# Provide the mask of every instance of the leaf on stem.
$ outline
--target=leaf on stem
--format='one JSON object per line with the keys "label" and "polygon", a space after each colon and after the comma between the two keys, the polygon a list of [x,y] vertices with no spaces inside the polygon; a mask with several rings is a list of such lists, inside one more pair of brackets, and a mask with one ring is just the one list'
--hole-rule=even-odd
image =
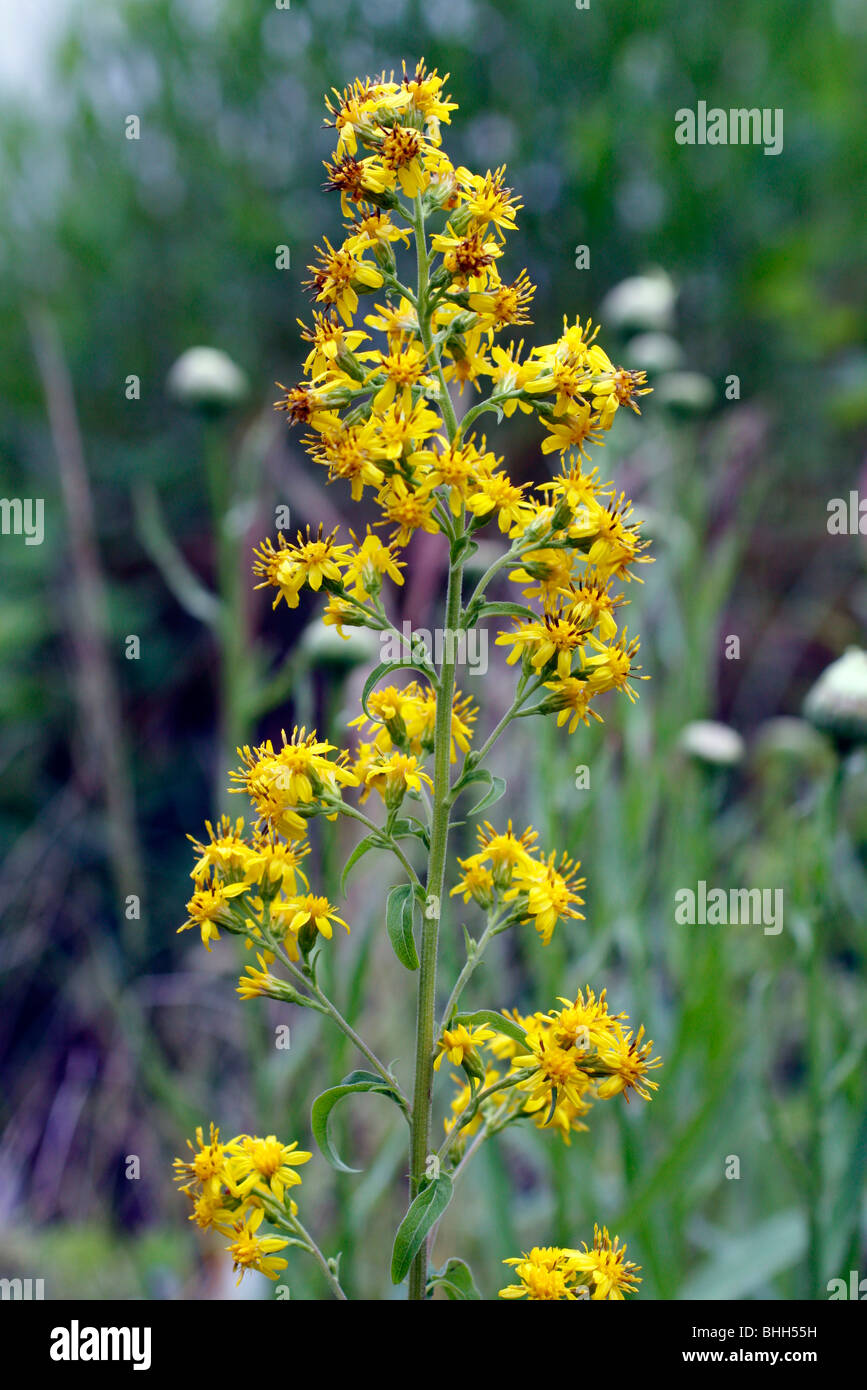
{"label": "leaf on stem", "polygon": [[384,848],[381,838],[371,834],[362,839],[355,847],[351,853],[343,869],[341,876],[341,894],[345,896],[347,876],[354,866],[369,850],[377,848]]}
{"label": "leaf on stem", "polygon": [[397,958],[406,968],[413,971],[419,969],[419,962],[413,934],[413,890],[411,884],[403,884],[389,889],[386,907],[386,924],[388,935]]}
{"label": "leaf on stem", "polygon": [[476,1286],[471,1269],[463,1260],[453,1256],[441,1269],[433,1271],[428,1281],[428,1291],[430,1295],[436,1287],[442,1288],[448,1299],[452,1301],[480,1301],[481,1296]]}
{"label": "leaf on stem", "polygon": [[514,1020],[503,1015],[496,1011],[483,1009],[470,1013],[460,1013],[455,1015],[452,1023],[474,1026],[489,1026],[504,1034],[514,1041],[526,1046],[526,1035],[524,1031]]}
{"label": "leaf on stem", "polygon": [[507,784],[503,778],[493,775],[487,768],[476,768],[469,771],[457,780],[452,791],[451,801],[453,805],[460,793],[468,787],[477,783],[483,783],[488,789],[480,801],[467,814],[472,815],[480,814],[498,801],[505,793]]}
{"label": "leaf on stem", "polygon": [[450,1202],[453,1191],[452,1179],[444,1172],[423,1186],[409,1208],[397,1232],[394,1244],[391,1271],[392,1283],[399,1284],[405,1278],[430,1229],[438,1221]]}
{"label": "leaf on stem", "polygon": [[414,669],[423,673],[435,686],[439,683],[437,673],[433,665],[420,655],[416,655],[405,659],[383,662],[376,666],[365,683],[361,698],[362,707],[368,718],[373,718],[367,706],[367,701],[373,689],[384,676],[396,670],[409,669]]}
{"label": "leaf on stem", "polygon": [[337,1104],[347,1095],[368,1092],[387,1095],[400,1106],[401,1102],[397,1092],[387,1086],[380,1076],[364,1071],[354,1071],[347,1076],[341,1084],[320,1094],[313,1103],[311,1114],[311,1126],[314,1137],[322,1153],[336,1170],[345,1173],[356,1173],[363,1170],[352,1168],[343,1163],[333,1146],[329,1132],[330,1116]]}

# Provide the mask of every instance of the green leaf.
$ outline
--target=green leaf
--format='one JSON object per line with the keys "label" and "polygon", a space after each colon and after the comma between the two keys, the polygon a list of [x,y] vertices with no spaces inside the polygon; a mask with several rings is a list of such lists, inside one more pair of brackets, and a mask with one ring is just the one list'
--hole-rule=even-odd
{"label": "green leaf", "polygon": [[524,620],[539,621],[539,614],[529,607],[513,602],[485,602],[479,614],[480,619],[496,616],[510,616]]}
{"label": "green leaf", "polygon": [[488,789],[484,796],[467,814],[472,815],[479,814],[497,802],[505,792],[507,784],[503,778],[494,775],[486,768],[476,768],[471,770],[458,780],[453,789],[451,801],[453,805],[459,794],[470,786],[482,782]]}
{"label": "green leaf", "polygon": [[337,1104],[347,1095],[366,1092],[388,1095],[400,1106],[400,1100],[396,1092],[387,1086],[383,1079],[375,1074],[363,1071],[354,1071],[347,1076],[341,1084],[320,1094],[313,1103],[311,1114],[311,1126],[314,1137],[322,1153],[336,1170],[346,1173],[356,1173],[362,1170],[352,1168],[343,1163],[333,1146],[329,1132],[330,1116]]}
{"label": "green leaf", "polygon": [[391,838],[395,840],[412,836],[419,839],[429,848],[430,836],[426,825],[418,817],[410,816],[406,818],[398,819],[391,828]]}
{"label": "green leaf", "polygon": [[492,1027],[522,1045],[526,1046],[526,1035],[523,1029],[513,1020],[495,1011],[483,1009],[472,1013],[460,1013],[455,1016],[453,1022],[473,1026],[485,1026]]}
{"label": "green leaf", "polygon": [[350,871],[359,860],[370,850],[376,848],[383,848],[381,840],[376,836],[368,835],[357,844],[348,858],[341,875],[341,894],[345,896],[347,878]]}
{"label": "green leaf", "polygon": [[467,814],[472,815],[480,814],[501,799],[507,788],[506,780],[498,776],[491,776],[491,788],[486,794]]}
{"label": "green leaf", "polygon": [[373,689],[384,676],[396,670],[413,669],[421,672],[429,678],[435,684],[439,682],[435,668],[428,662],[420,658],[409,657],[396,661],[382,662],[373,670],[365,683],[361,698],[362,708],[369,718],[372,717],[367,706],[367,701]]}
{"label": "green leaf", "polygon": [[453,1257],[440,1269],[432,1273],[428,1282],[428,1289],[431,1290],[436,1287],[442,1288],[449,1300],[458,1301],[480,1300],[481,1296],[476,1287],[471,1269],[463,1260]]}
{"label": "green leaf", "polygon": [[406,968],[414,971],[420,967],[413,934],[413,892],[411,884],[403,884],[389,889],[386,907],[386,925],[390,941],[397,957]]}
{"label": "green leaf", "polygon": [[422,1188],[410,1206],[396,1234],[393,1250],[391,1273],[392,1283],[399,1284],[406,1277],[414,1259],[430,1230],[446,1209],[451,1199],[453,1190],[452,1179],[442,1172],[438,1177]]}

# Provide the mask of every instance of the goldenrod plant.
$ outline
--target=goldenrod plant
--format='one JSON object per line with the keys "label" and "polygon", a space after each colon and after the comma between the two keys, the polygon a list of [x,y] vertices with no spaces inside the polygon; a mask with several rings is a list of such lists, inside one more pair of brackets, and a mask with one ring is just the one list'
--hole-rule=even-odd
{"label": "goldenrod plant", "polygon": [[[408,1208],[394,1239],[391,1278],[418,1301],[440,1289],[450,1298],[480,1297],[459,1252],[436,1271],[428,1264],[432,1237],[464,1170],[483,1143],[513,1124],[531,1124],[569,1145],[597,1101],[651,1095],[658,1061],[640,1029],[590,987],[526,1017],[509,1007],[464,1011],[464,990],[496,936],[535,928],[541,948],[582,919],[580,863],[507,820],[479,824],[476,852],[449,867],[450,832],[460,799],[462,819],[487,813],[508,790],[485,763],[494,745],[516,719],[552,716],[571,733],[598,714],[597,699],[614,690],[635,698],[637,639],[620,626],[620,584],[649,559],[629,502],[587,462],[587,451],[646,390],[644,373],[614,367],[589,321],[566,321],[557,341],[525,351],[522,342],[499,343],[504,330],[527,324],[534,289],[525,272],[504,281],[499,268],[520,207],[501,169],[478,174],[449,162],[440,134],[456,109],[439,76],[420,63],[411,73],[358,80],[327,100],[328,121],[338,138],[326,185],[339,195],[346,234],[337,248],[324,238],[308,282],[315,302],[302,383],[282,391],[277,407],[307,431],[306,447],[356,501],[372,495],[382,517],[360,535],[315,532],[265,539],[254,555],[257,580],[293,609],[305,588],[326,593],[325,625],[370,628],[393,647],[368,677],[344,748],[302,727],[239,752],[230,787],[252,804],[252,822],[223,816],[195,846],[194,889],[181,930],[197,928],[208,951],[223,931],[243,938],[252,955],[237,988],[242,1000],[269,998],[316,1011],[345,1034],[364,1059],[364,1068],[328,1085],[312,1105],[311,1132],[325,1159],[346,1171],[329,1134],[330,1113],[347,1094],[374,1092],[391,1098],[408,1127]],[[392,854],[398,879],[382,900],[385,929],[400,963],[418,980],[414,1077],[382,1061],[319,985],[316,963],[351,925],[306,876],[309,823],[350,818],[362,831],[342,878],[372,849]],[[257,1269],[277,1280],[286,1247],[302,1247],[317,1259],[335,1296],[342,1297],[338,1259],[326,1258],[298,1218],[296,1167],[311,1156],[275,1137],[241,1135],[224,1144],[212,1126],[207,1140],[201,1130],[177,1173],[196,1222],[223,1235],[238,1270]],[[617,1238],[596,1229],[592,1247],[501,1252],[514,1280],[499,1291],[505,1299],[619,1299],[638,1288],[637,1270]],[[398,629],[387,614],[386,586],[404,584],[405,548],[419,529],[441,537],[449,557],[440,661]],[[477,708],[456,684],[462,637],[492,620],[517,676],[513,703],[483,742],[476,737]],[[476,425],[486,411],[507,419],[520,410],[542,426],[541,453],[555,456],[560,469],[535,485],[513,483]],[[481,924],[477,936],[465,929],[466,961],[448,990],[437,987],[438,943],[454,896],[473,906]],[[501,539],[501,551],[470,591],[463,574],[485,527]],[[431,1122],[435,1081],[453,1085],[439,1139]],[[492,602],[487,593],[497,576],[514,585],[514,601]],[[476,393],[459,420],[449,386]],[[414,275],[398,260],[413,249]],[[359,325],[360,299],[372,302]]]}

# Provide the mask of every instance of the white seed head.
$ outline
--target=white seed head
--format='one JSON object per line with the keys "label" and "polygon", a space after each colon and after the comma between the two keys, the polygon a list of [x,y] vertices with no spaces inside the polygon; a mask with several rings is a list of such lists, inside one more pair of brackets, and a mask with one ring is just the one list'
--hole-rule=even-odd
{"label": "white seed head", "polygon": [[714,766],[734,766],[742,760],[745,747],[743,738],[736,730],[720,722],[708,720],[696,720],[686,725],[679,736],[678,745],[682,751],[699,761]]}
{"label": "white seed head", "polygon": [[824,671],[807,696],[804,707],[805,717],[817,727],[837,738],[849,742],[867,742],[867,651],[852,646]]}
{"label": "white seed head", "polygon": [[673,282],[665,271],[655,270],[642,275],[628,278],[617,285],[606,295],[600,307],[600,320],[610,328],[624,331],[667,332],[672,328],[677,292]]}
{"label": "white seed head", "polygon": [[671,372],[680,367],[683,360],[683,351],[677,340],[667,333],[655,332],[644,332],[629,340],[622,357],[631,367],[644,370],[650,373]]}
{"label": "white seed head", "polygon": [[211,347],[199,346],[188,349],[176,361],[168,373],[167,386],[169,394],[180,403],[190,408],[229,409],[238,404],[247,396],[249,385],[246,375],[225,352]]}
{"label": "white seed head", "polygon": [[710,379],[701,373],[689,371],[674,371],[666,374],[659,379],[654,388],[656,401],[681,415],[700,415],[710,409],[714,400],[714,388]]}

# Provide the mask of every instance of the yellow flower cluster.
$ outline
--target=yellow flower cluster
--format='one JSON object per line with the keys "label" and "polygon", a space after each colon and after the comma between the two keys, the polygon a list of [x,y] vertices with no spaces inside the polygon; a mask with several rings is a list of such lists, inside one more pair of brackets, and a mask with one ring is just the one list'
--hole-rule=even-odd
{"label": "yellow flower cluster", "polygon": [[[284,391],[276,406],[310,431],[304,442],[332,479],[345,478],[356,501],[370,488],[391,536],[385,543],[369,531],[361,545],[337,544],[335,533],[264,542],[257,552],[256,573],[292,608],[305,584],[330,594],[323,620],[328,624],[382,626],[371,609],[385,575],[402,584],[398,552],[420,530],[452,536],[458,522],[469,536],[494,521],[518,558],[508,577],[541,606],[496,639],[549,691],[539,708],[574,728],[598,714],[589,706],[598,693],[617,688],[633,699],[638,640],[618,631],[615,614],[623,599],[610,590],[648,558],[628,501],[582,466],[587,445],[602,441],[622,405],[638,411],[637,398],[646,392],[644,373],[615,367],[599,344],[593,324],[565,320],[560,338],[523,354],[523,342],[500,346],[495,337],[510,326],[525,324],[534,289],[525,272],[506,284],[498,268],[521,205],[505,182],[505,168],[480,174],[452,164],[441,145],[441,127],[458,107],[444,92],[444,79],[420,63],[412,74],[359,80],[326,102],[338,140],[325,187],[340,194],[346,236],[336,249],[326,240],[307,282],[318,307],[302,334],[309,347],[301,383]],[[560,455],[561,472],[536,488],[511,482],[500,460],[468,426],[481,409],[534,414],[545,431],[542,453]],[[415,292],[400,281],[395,251],[421,232],[427,217],[440,218]],[[491,395],[451,435],[443,434],[449,381],[479,390],[486,379]],[[383,293],[358,328],[359,295]]]}
{"label": "yellow flower cluster", "polygon": [[505,1264],[513,1266],[518,1282],[500,1290],[500,1297],[507,1299],[526,1298],[530,1301],[575,1301],[586,1298],[596,1301],[622,1301],[626,1295],[636,1292],[640,1280],[638,1274],[641,1267],[625,1259],[627,1245],[620,1246],[618,1236],[612,1240],[607,1229],[595,1226],[592,1249],[584,1243],[582,1250],[553,1247],[535,1247],[528,1253],[504,1260]]}
{"label": "yellow flower cluster", "polygon": [[491,914],[510,904],[503,926],[509,921],[532,921],[544,944],[550,942],[557,921],[562,918],[583,919],[583,914],[576,909],[584,902],[579,893],[586,881],[576,877],[581,863],[573,862],[564,852],[558,864],[554,852],[547,859],[536,857],[532,848],[537,838],[536,832],[529,826],[520,837],[516,836],[509,821],[505,832],[498,832],[487,822],[478,830],[479,852],[459,861],[464,874],[450,894],[462,894],[466,903],[471,899]]}
{"label": "yellow flower cluster", "polygon": [[[394,750],[406,753],[419,760],[433,751],[435,733],[436,697],[432,687],[413,681],[401,688],[391,685],[373,691],[368,700],[368,714],[362,714],[349,721],[349,727],[356,727],[370,735],[370,741],[361,741],[353,769],[363,782],[371,764]],[[456,690],[452,702],[450,760],[455,763],[458,749],[468,753],[472,736],[472,727],[478,712],[470,697]]]}
{"label": "yellow flower cluster", "polygon": [[276,1254],[290,1243],[286,1238],[259,1235],[259,1229],[267,1214],[270,1222],[286,1227],[297,1214],[297,1206],[288,1193],[302,1182],[296,1168],[310,1160],[312,1153],[299,1150],[296,1142],[285,1146],[273,1134],[264,1138],[243,1134],[221,1143],[218,1129],[211,1124],[207,1141],[201,1127],[196,1130],[195,1141],[186,1140],[192,1158],[174,1160],[175,1179],[192,1204],[190,1219],[203,1229],[213,1229],[231,1240],[226,1249],[232,1256],[239,1284],[247,1270],[258,1270],[274,1281],[288,1262]]}
{"label": "yellow flower cluster", "polygon": [[459,1126],[462,1134],[472,1135],[484,1121],[492,1132],[523,1116],[530,1116],[539,1128],[557,1130],[569,1145],[571,1132],[587,1129],[582,1120],[594,1102],[623,1094],[628,1102],[631,1091],[647,1100],[658,1085],[648,1075],[662,1064],[652,1056],[653,1043],[645,1039],[643,1025],[635,1033],[627,1028],[628,1016],[609,1012],[605,989],[598,997],[590,990],[578,992],[575,1000],[559,999],[561,1008],[523,1018],[515,1011],[511,1016],[525,1034],[524,1044],[492,1027],[469,1030],[461,1026],[445,1030],[438,1043],[437,1065],[446,1057],[454,1064],[463,1066],[466,1077],[452,1076],[459,1088],[444,1126],[449,1135]]}
{"label": "yellow flower cluster", "polygon": [[278,941],[293,962],[310,949],[319,935],[330,940],[335,923],[350,929],[326,898],[310,892],[309,881],[300,866],[310,849],[306,840],[282,841],[272,826],[246,834],[243,817],[233,822],[225,815],[215,826],[206,822],[207,839],[204,843],[190,837],[197,857],[191,874],[195,889],[187,905],[188,918],[178,930],[198,928],[207,950],[223,929],[245,936],[247,948],[261,944],[260,970],[249,966],[238,987],[243,998],[263,995],[292,1001],[296,994],[286,983],[273,977],[266,968],[275,958],[268,945]]}

